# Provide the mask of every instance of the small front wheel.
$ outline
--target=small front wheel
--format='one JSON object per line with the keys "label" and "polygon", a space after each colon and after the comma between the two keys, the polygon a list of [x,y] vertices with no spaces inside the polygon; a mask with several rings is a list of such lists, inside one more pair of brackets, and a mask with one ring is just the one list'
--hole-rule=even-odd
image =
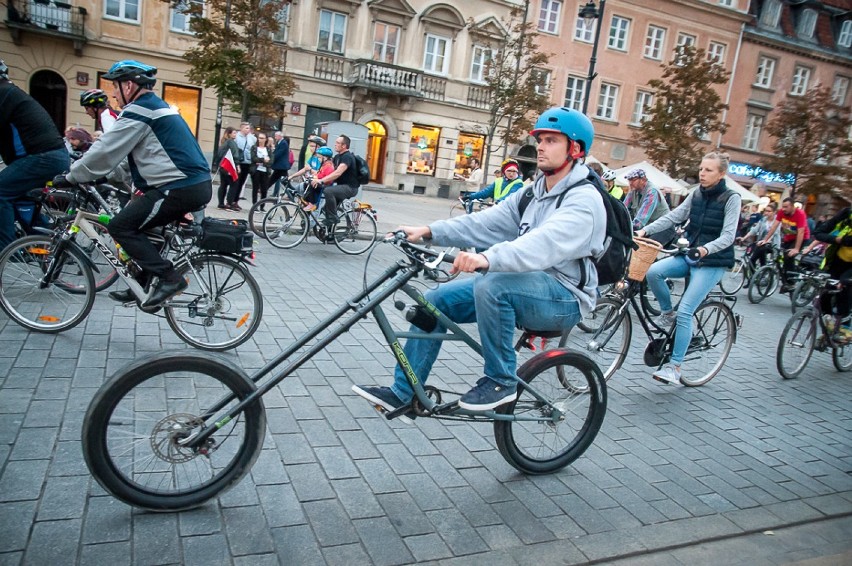
{"label": "small front wheel", "polygon": [[[523,473],[542,474],[558,471],[579,458],[594,440],[603,422],[607,403],[606,385],[601,371],[591,359],[583,354],[565,349],[543,351],[529,360],[517,371],[522,382],[518,387],[518,399],[512,403],[500,408],[499,412],[513,416],[514,420],[499,420],[494,423],[495,441],[498,449],[508,463]],[[564,376],[569,376],[570,383],[584,383],[584,392],[564,385]],[[530,384],[540,396],[534,395],[524,384]]]}
{"label": "small front wheel", "polygon": [[272,207],[266,214],[263,221],[263,237],[275,247],[283,249],[289,249],[298,245],[307,238],[309,230],[309,221],[307,215],[298,205],[288,202],[282,202]]}
{"label": "small front wheel", "polygon": [[814,348],[818,326],[816,311],[812,308],[806,308],[794,314],[788,321],[779,339],[776,354],[776,367],[784,379],[794,379],[803,371],[811,356]]}
{"label": "small front wheel", "polygon": [[355,255],[363,253],[370,249],[375,244],[377,233],[377,226],[372,214],[366,209],[354,209],[345,212],[338,217],[333,234],[335,245],[346,254]]}
{"label": "small front wheel", "polygon": [[93,307],[96,292],[94,275],[83,254],[69,244],[57,253],[57,246],[61,245],[48,236],[34,235],[15,240],[0,253],[0,306],[5,313],[18,324],[30,330],[48,333],[57,333],[74,327],[84,320]]}
{"label": "small front wheel", "polygon": [[748,290],[748,298],[750,303],[758,304],[764,300],[765,298],[774,294],[778,285],[778,274],[774,266],[768,265],[759,269],[752,277]]}
{"label": "small front wheel", "polygon": [[693,315],[692,328],[692,337],[683,361],[684,371],[680,380],[683,385],[693,387],[704,385],[719,373],[726,361],[729,355],[736,337],[736,323],[731,309],[724,303],[720,301],[706,301],[700,305]]}
{"label": "small front wheel", "polygon": [[181,274],[189,283],[187,289],[168,302],[165,312],[168,323],[177,335],[187,343],[197,348],[213,351],[223,351],[237,346],[249,340],[260,325],[263,312],[263,303],[260,286],[244,265],[228,256],[206,255],[194,256]]}
{"label": "small front wheel", "polygon": [[[106,491],[127,504],[151,511],[181,511],[199,506],[233,486],[248,472],[261,451],[266,425],[263,402],[259,399],[233,418],[225,418],[229,410],[257,389],[254,383],[237,367],[229,361],[186,352],[158,353],[136,361],[113,376],[94,396],[83,419],[82,446],[85,462],[92,475]],[[211,423],[217,423],[218,430],[198,448],[187,448],[185,442]]]}

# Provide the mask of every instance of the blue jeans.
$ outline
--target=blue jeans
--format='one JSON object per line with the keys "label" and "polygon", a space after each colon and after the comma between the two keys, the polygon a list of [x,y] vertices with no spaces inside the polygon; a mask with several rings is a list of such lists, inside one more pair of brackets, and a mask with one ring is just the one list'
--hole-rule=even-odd
{"label": "blue jeans", "polygon": [[70,161],[68,152],[65,147],[38,154],[30,155],[16,160],[0,171],[0,249],[4,248],[14,240],[14,201],[32,189],[42,187],[56,175],[63,173],[69,169]]}
{"label": "blue jeans", "polygon": [[690,281],[683,295],[677,313],[677,321],[671,363],[680,367],[692,337],[692,318],[697,308],[704,300],[709,292],[721,279],[725,271],[725,267],[709,267],[689,266],[683,256],[675,256],[664,259],[653,264],[647,274],[648,286],[658,301],[662,312],[668,312],[672,310],[671,296],[665,278],[684,278],[689,273]]}
{"label": "blue jeans", "polygon": [[[523,273],[493,273],[451,281],[425,293],[425,297],[451,320],[459,324],[477,322],[484,356],[484,375],[504,386],[514,388],[517,382],[516,369],[516,353],[514,349],[514,333],[516,325],[535,330],[562,330],[572,328],[581,318],[578,301],[573,294],[553,277],[543,272]],[[421,383],[425,384],[443,341],[434,340],[409,339],[404,348],[405,355]],[[405,403],[413,397],[413,390],[402,369],[397,365],[391,390]],[[432,333],[447,333],[440,323]],[[420,330],[412,326],[412,331]]]}

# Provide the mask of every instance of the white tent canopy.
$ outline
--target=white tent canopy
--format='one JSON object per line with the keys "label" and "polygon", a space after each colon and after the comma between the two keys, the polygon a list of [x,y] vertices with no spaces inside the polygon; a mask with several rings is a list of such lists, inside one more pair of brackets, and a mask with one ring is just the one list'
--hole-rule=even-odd
{"label": "white tent canopy", "polygon": [[672,193],[677,194],[683,185],[647,161],[643,161],[632,165],[620,168],[615,170],[617,176],[616,181],[626,186],[628,182],[623,175],[636,168],[642,169],[645,173],[648,180],[659,189],[668,188],[672,189]]}
{"label": "white tent canopy", "polygon": [[[756,194],[752,193],[730,177],[726,175],[725,179],[727,187],[734,190],[740,194],[742,200],[742,204],[758,203],[760,199]],[[687,192],[690,192],[699,186],[697,184],[690,187]]]}
{"label": "white tent canopy", "polygon": [[[686,196],[699,185],[685,186],[683,181],[675,180],[665,173],[647,161],[643,161],[638,163],[615,170],[617,175],[616,181],[624,185],[628,184],[624,176],[628,172],[637,168],[643,169],[650,182],[660,189],[669,188],[672,194]],[[743,204],[753,203],[757,203],[759,199],[755,194],[750,192],[729,176],[726,175],[725,180],[728,187],[738,192],[741,196]]]}

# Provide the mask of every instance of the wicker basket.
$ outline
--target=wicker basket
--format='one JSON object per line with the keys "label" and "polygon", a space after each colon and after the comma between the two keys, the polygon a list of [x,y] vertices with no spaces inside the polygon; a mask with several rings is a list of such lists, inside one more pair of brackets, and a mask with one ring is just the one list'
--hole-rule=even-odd
{"label": "wicker basket", "polygon": [[628,273],[628,279],[636,281],[643,281],[647,272],[656,259],[659,251],[663,246],[654,240],[647,238],[635,237],[634,241],[640,247],[632,252],[630,262]]}

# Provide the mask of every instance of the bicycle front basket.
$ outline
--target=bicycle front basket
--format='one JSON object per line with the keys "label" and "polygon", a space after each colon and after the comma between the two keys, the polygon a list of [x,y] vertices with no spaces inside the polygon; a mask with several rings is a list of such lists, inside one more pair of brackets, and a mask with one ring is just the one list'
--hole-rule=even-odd
{"label": "bicycle front basket", "polygon": [[253,235],[248,229],[248,223],[244,220],[226,220],[207,217],[202,222],[203,234],[196,243],[201,249],[231,254],[238,254],[251,252],[253,247]]}

